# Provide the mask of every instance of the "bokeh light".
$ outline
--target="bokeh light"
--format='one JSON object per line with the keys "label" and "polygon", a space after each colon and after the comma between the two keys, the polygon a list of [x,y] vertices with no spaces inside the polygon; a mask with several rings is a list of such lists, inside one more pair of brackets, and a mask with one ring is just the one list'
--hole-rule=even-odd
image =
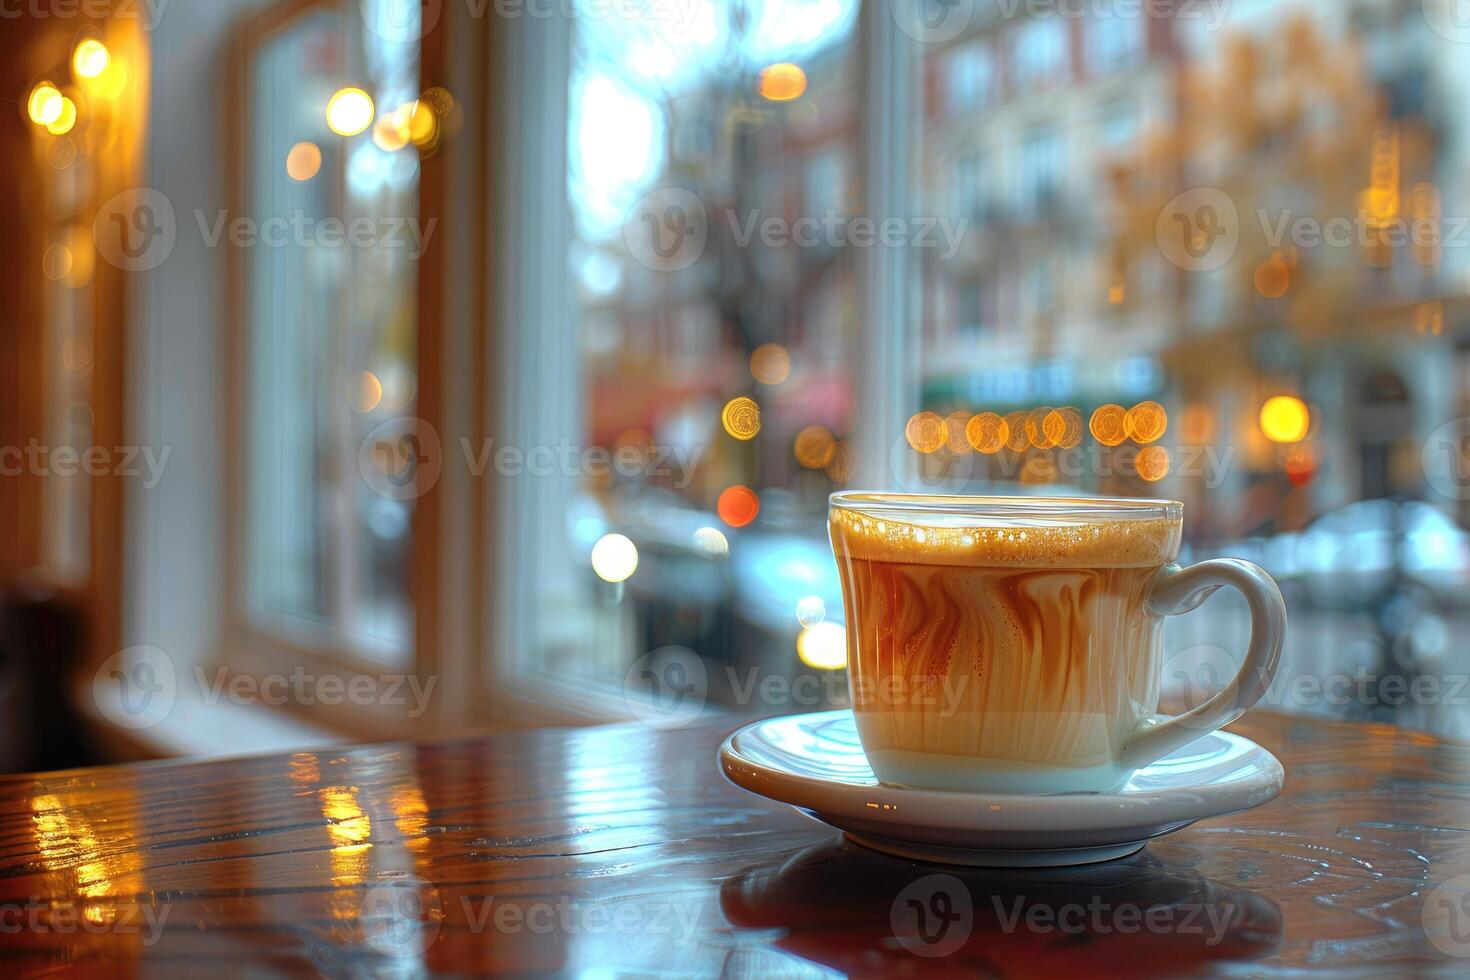
{"label": "bokeh light", "polygon": [[778,344],[769,343],[759,346],[752,354],[750,360],[750,371],[755,380],[764,385],[777,385],[783,383],[789,377],[791,366],[790,356],[786,348]]}
{"label": "bokeh light", "polygon": [[946,445],[948,439],[946,421],[941,417],[932,411],[923,411],[912,416],[906,424],[905,437],[911,447],[918,452],[928,454],[934,453]]}
{"label": "bokeh light", "polygon": [[1050,449],[1056,444],[1046,429],[1046,419],[1053,414],[1053,410],[1050,406],[1036,408],[1027,413],[1024,424],[1027,442],[1031,446],[1038,449]]}
{"label": "bokeh light", "polygon": [[1057,468],[1055,463],[1048,454],[1043,453],[1029,456],[1022,467],[1020,474],[1020,480],[1023,484],[1032,485],[1040,485],[1055,482],[1057,475]]}
{"label": "bokeh light", "polygon": [[1278,252],[1255,268],[1253,276],[1254,285],[1258,293],[1267,298],[1279,298],[1287,292],[1290,286],[1291,268]]}
{"label": "bokeh light", "polygon": [[1168,452],[1163,446],[1151,445],[1140,450],[1135,460],[1135,468],[1139,476],[1147,482],[1157,482],[1163,479],[1169,473],[1171,462]]}
{"label": "bokeh light", "polygon": [[1311,481],[1316,472],[1317,467],[1315,454],[1309,445],[1296,444],[1289,447],[1286,451],[1283,466],[1289,481],[1296,487],[1304,486]]}
{"label": "bokeh light", "polygon": [[1084,429],[1080,410],[1071,406],[1067,406],[1050,413],[1044,423],[1049,435],[1055,431],[1054,439],[1058,448],[1069,449],[1078,446],[1081,442]]}
{"label": "bokeh light", "polygon": [[89,79],[99,77],[107,68],[111,59],[110,52],[104,43],[94,38],[89,38],[81,41],[74,50],[72,64],[77,77]]}
{"label": "bokeh light", "polygon": [[103,72],[95,78],[86,80],[90,91],[107,99],[116,99],[121,96],[127,85],[129,78],[127,69],[120,60],[112,59]]}
{"label": "bokeh light", "polygon": [[311,179],[320,171],[322,156],[320,149],[314,142],[302,141],[295,144],[288,153],[286,160],[286,169],[289,177],[293,180],[303,182]]}
{"label": "bokeh light", "polygon": [[636,570],[639,558],[636,546],[627,536],[617,533],[609,533],[598,540],[591,551],[591,562],[594,572],[606,582],[617,583],[627,580]]}
{"label": "bokeh light", "polygon": [[1289,444],[1299,442],[1306,437],[1310,427],[1310,413],[1306,404],[1299,398],[1287,395],[1278,395],[1268,399],[1261,408],[1259,420],[1262,433],[1273,442]]}
{"label": "bokeh light", "polygon": [[1005,420],[993,412],[983,412],[971,417],[965,428],[966,439],[974,450],[988,455],[997,453],[1004,446],[1009,435],[1009,428]]}
{"label": "bokeh light", "polygon": [[844,668],[847,663],[846,631],[842,625],[832,622],[821,622],[809,628],[803,629],[797,639],[797,654],[802,663],[815,669],[834,670]]}
{"label": "bokeh light", "polygon": [[358,412],[367,413],[377,408],[382,399],[383,387],[377,376],[371,371],[363,371],[358,374],[354,380],[350,400],[352,405]]}
{"label": "bokeh light", "polygon": [[77,120],[77,107],[71,98],[63,96],[61,101],[62,105],[61,111],[55,120],[45,126],[49,134],[58,136],[68,134],[74,127]]}
{"label": "bokeh light", "polygon": [[1029,444],[1026,429],[1028,413],[1024,411],[1015,411],[1007,414],[1004,418],[1007,433],[1005,445],[1014,452],[1022,452],[1026,450]]}
{"label": "bokeh light", "polygon": [[856,452],[849,442],[841,439],[835,446],[833,456],[825,471],[829,479],[835,483],[842,484],[851,479],[856,470],[857,459]]}
{"label": "bokeh light", "polygon": [[1144,401],[1130,408],[1124,417],[1124,425],[1127,436],[1142,446],[1156,441],[1164,435],[1168,426],[1167,414],[1163,406],[1155,401]]}
{"label": "bokeh light", "polygon": [[812,425],[802,429],[797,435],[794,442],[794,455],[800,465],[809,469],[824,469],[831,464],[836,453],[836,441],[827,429],[819,425]]}
{"label": "bokeh light", "polygon": [[73,257],[71,251],[64,243],[54,243],[47,248],[43,256],[43,272],[47,278],[54,281],[63,279],[71,273],[73,262]]}
{"label": "bokeh light", "polygon": [[1125,421],[1127,412],[1122,406],[1110,403],[1101,406],[1093,412],[1089,425],[1089,429],[1094,439],[1104,446],[1115,447],[1122,444],[1127,437]]}
{"label": "bokeh light", "polygon": [[761,71],[759,78],[759,94],[768,101],[783,102],[795,100],[805,93],[808,83],[806,72],[797,65],[789,63],[778,63],[769,66]]}
{"label": "bokeh light", "polygon": [[720,495],[717,502],[717,513],[726,524],[734,528],[745,527],[755,520],[759,512],[759,496],[751,488],[741,485],[735,485],[724,490]]}
{"label": "bokeh light", "polygon": [[346,87],[333,94],[328,103],[326,113],[326,121],[331,131],[341,136],[348,137],[356,135],[364,131],[372,124],[374,115],[374,104],[370,96],[360,88]]}
{"label": "bokeh light", "polygon": [[386,152],[394,152],[408,145],[411,139],[411,125],[414,108],[412,104],[407,104],[384,114],[374,123],[372,130],[372,139],[375,145]]}
{"label": "bokeh light", "polygon": [[49,82],[41,82],[33,88],[27,103],[29,117],[37,125],[48,126],[60,118],[64,107],[64,98],[59,90]]}
{"label": "bokeh light", "polygon": [[756,402],[749,397],[741,396],[729,401],[724,407],[721,418],[723,427],[730,436],[741,441],[748,441],[755,438],[761,427],[760,409]]}
{"label": "bokeh light", "polygon": [[717,528],[709,526],[704,526],[697,529],[693,535],[693,542],[696,548],[711,558],[722,558],[727,556],[729,552],[729,543],[724,533]]}
{"label": "bokeh light", "polygon": [[437,114],[429,104],[420,99],[399,108],[408,110],[410,140],[417,146],[425,147],[434,143],[438,136],[439,123]]}
{"label": "bokeh light", "polygon": [[814,595],[808,595],[801,598],[796,605],[796,614],[798,621],[803,628],[809,629],[823,622],[826,616],[826,608],[825,603],[821,597]]}

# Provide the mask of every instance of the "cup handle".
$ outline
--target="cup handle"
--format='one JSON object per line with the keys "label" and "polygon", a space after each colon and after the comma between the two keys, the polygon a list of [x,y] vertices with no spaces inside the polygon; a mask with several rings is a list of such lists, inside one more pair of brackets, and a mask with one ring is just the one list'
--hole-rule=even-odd
{"label": "cup handle", "polygon": [[1250,640],[1242,666],[1230,683],[1202,704],[1178,716],[1140,730],[1129,740],[1123,755],[1123,766],[1130,771],[1147,766],[1189,743],[1236,720],[1261,699],[1269,687],[1278,668],[1286,627],[1286,609],[1280,590],[1268,573],[1256,564],[1236,559],[1211,559],[1183,569],[1175,563],[1165,567],[1154,578],[1147,604],[1153,615],[1176,615],[1194,610],[1222,586],[1233,586],[1245,596],[1250,608],[1252,623]]}

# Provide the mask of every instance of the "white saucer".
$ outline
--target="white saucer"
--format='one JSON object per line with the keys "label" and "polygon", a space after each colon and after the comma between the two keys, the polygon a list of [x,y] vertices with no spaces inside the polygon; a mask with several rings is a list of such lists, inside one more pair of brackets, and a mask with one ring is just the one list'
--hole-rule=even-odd
{"label": "white saucer", "polygon": [[725,775],[739,786],[767,798],[790,805],[844,832],[849,839],[874,849],[914,860],[997,867],[1035,867],[1083,864],[1126,856],[1140,849],[1148,840],[1182,829],[1199,820],[1252,808],[1273,799],[1283,787],[1284,771],[1276,757],[1249,739],[1228,732],[1213,732],[1141,771],[1118,793],[1025,796],[920,790],[879,784],[861,748],[850,710],[775,717],[747,725],[726,739],[718,753]]}

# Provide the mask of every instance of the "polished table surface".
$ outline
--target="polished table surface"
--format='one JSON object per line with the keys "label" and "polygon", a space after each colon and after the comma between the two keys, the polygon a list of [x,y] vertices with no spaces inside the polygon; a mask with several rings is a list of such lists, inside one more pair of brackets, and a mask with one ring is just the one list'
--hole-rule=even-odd
{"label": "polished table surface", "polygon": [[1110,864],[1043,871],[991,871],[922,865],[865,851],[810,818],[742,792],[719,775],[714,754],[729,725],[666,731],[633,726],[530,731],[224,761],[154,763],[0,779],[0,974],[396,976],[441,973],[783,976],[976,973],[1011,976],[1319,973],[1330,976],[1470,973],[1470,746],[1385,726],[1335,724],[1256,712],[1233,727],[1273,750],[1286,764],[1286,789],[1278,799],[1250,813],[1205,821]]}

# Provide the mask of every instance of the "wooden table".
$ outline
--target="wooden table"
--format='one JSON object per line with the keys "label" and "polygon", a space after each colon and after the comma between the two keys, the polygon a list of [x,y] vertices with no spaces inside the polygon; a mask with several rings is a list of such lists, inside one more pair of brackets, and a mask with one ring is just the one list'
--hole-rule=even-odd
{"label": "wooden table", "polygon": [[[1251,813],[1203,822],[1114,863],[1040,872],[979,871],[920,865],[865,851],[815,821],[737,790],[718,773],[714,757],[724,726],[659,731],[633,726],[533,731],[228,761],[154,763],[0,779],[0,976],[49,971],[112,975],[515,973],[773,976],[953,972],[1051,976],[1285,972],[1470,974],[1470,852],[1470,747],[1384,726],[1343,725],[1256,713],[1235,727],[1278,753],[1287,769],[1282,797]],[[923,938],[915,935],[919,909],[934,913]]]}

